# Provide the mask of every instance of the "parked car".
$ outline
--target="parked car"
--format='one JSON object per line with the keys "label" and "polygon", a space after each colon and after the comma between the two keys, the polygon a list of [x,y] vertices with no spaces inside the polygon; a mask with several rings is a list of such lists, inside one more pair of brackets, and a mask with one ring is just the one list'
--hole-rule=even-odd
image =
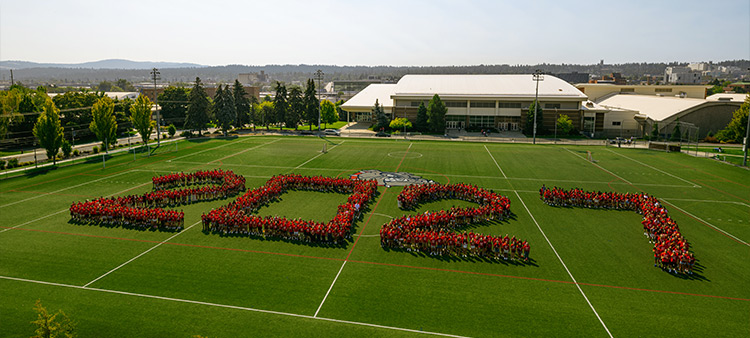
{"label": "parked car", "polygon": [[340,131],[336,129],[326,129],[323,131],[325,135],[331,135],[340,136]]}
{"label": "parked car", "polygon": [[387,132],[380,131],[375,134],[376,137],[391,137],[391,134],[385,133]]}
{"label": "parked car", "polygon": [[304,130],[300,131],[300,134],[303,135],[313,135],[314,133],[313,131],[309,130]]}

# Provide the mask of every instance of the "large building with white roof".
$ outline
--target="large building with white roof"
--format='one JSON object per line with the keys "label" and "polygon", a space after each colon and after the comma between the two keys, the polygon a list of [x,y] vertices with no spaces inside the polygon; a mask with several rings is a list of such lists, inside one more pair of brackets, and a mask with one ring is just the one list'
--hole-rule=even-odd
{"label": "large building with white roof", "polygon": [[[447,106],[446,128],[453,129],[491,127],[501,130],[520,131],[526,114],[530,105],[535,99],[537,83],[531,74],[522,75],[405,75],[395,84],[372,84],[341,106],[342,109],[356,115],[355,120],[360,121],[371,119],[371,112],[376,100],[385,108],[385,112],[392,118],[403,117],[415,122],[418,106],[422,103],[426,104],[436,93]],[[538,95],[545,128],[553,129],[557,114],[567,114],[578,128],[582,128],[584,119],[582,105],[587,99],[586,95],[565,81],[553,76],[545,75],[543,80],[539,81]]]}

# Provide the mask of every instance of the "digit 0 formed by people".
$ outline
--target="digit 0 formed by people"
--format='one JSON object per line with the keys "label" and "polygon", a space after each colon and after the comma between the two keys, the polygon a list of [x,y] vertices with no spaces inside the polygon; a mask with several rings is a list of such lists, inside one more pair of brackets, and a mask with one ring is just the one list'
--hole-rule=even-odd
{"label": "digit 0 formed by people", "polygon": [[550,206],[563,206],[593,208],[602,208],[618,210],[632,210],[643,216],[642,224],[644,229],[644,234],[654,246],[653,250],[654,258],[654,266],[662,269],[671,273],[693,274],[693,267],[695,263],[695,257],[689,250],[690,246],[688,241],[682,236],[676,222],[668,216],[667,209],[654,197],[644,193],[631,194],[627,193],[622,194],[614,192],[594,192],[577,189],[565,190],[557,187],[549,188],[543,185],[540,191],[540,198]]}

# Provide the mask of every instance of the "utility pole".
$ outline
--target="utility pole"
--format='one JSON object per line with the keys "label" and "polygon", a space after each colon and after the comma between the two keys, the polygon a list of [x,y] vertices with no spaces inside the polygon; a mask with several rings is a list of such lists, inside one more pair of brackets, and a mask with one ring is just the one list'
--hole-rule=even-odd
{"label": "utility pole", "polygon": [[536,81],[535,101],[534,108],[535,108],[534,113],[533,137],[533,143],[534,145],[536,140],[537,126],[537,115],[539,103],[538,100],[538,91],[539,81],[543,81],[544,80],[543,75],[544,74],[541,70],[537,69],[533,74],[533,80]]}
{"label": "utility pole", "polygon": [[157,68],[153,68],[153,69],[151,73],[153,81],[154,87],[153,86],[154,94],[154,98],[155,106],[157,117],[157,146],[161,145],[160,144],[160,113],[158,103],[158,98],[157,91],[156,82],[159,77],[160,73]]}
{"label": "utility pole", "polygon": [[10,69],[11,84],[13,87],[14,83],[13,71],[14,70]]}
{"label": "utility pole", "polygon": [[321,83],[324,73],[320,69],[315,72],[315,73],[318,83],[318,89],[317,87],[318,93],[318,114],[319,112],[318,121],[318,133],[320,136],[321,112]]}

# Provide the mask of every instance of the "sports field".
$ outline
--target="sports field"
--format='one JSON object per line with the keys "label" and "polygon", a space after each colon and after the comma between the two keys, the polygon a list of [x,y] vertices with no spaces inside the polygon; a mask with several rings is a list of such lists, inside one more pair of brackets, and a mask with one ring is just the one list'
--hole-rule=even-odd
{"label": "sports field", "polygon": [[[447,336],[601,336],[748,337],[750,328],[750,171],[709,160],[675,153],[587,146],[538,145],[298,137],[254,137],[183,141],[177,146],[163,146],[150,157],[117,154],[108,160],[105,169],[96,161],[0,181],[0,336],[27,337],[33,334],[34,303],[38,298],[51,313],[61,309],[78,324],[78,336],[182,337],[303,336],[412,336],[429,334]],[[407,172],[442,183],[469,183],[501,193],[511,200],[512,219],[470,227],[476,233],[516,236],[531,242],[531,264],[466,258],[441,258],[402,251],[387,251],[380,247],[379,228],[392,218],[408,213],[398,208],[396,198],[402,188],[382,186],[355,227],[355,235],[346,245],[333,247],[205,233],[201,230],[200,215],[228,203],[230,199],[183,206],[186,229],[180,232],[146,231],[70,223],[68,209],[72,202],[100,197],[144,193],[151,190],[151,177],[179,171],[220,168],[245,176],[249,190],[262,185],[273,175],[290,173],[345,177],[364,169]],[[644,235],[640,216],[634,212],[553,207],[540,202],[538,190],[542,185],[600,191],[646,192],[658,198],[677,222],[698,260],[694,276],[669,274],[653,266],[652,246]],[[260,214],[327,221],[347,198],[343,194],[296,191],[281,195],[281,201],[260,210]],[[418,212],[472,205],[463,201],[446,200],[424,204]],[[591,151],[596,162],[586,160],[587,151]],[[328,153],[320,152],[326,142]]]}

